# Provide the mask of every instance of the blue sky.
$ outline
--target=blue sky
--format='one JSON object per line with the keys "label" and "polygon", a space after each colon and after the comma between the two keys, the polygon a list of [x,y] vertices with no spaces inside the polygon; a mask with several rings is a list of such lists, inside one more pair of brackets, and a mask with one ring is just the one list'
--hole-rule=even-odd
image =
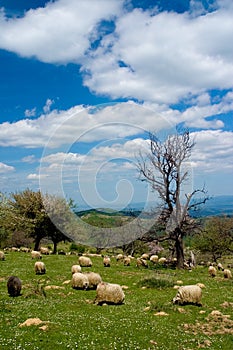
{"label": "blue sky", "polygon": [[0,167],[0,191],[7,193],[29,188],[58,194],[75,200],[79,206],[85,205],[111,207],[122,206],[135,202],[153,200],[153,195],[146,185],[138,180],[136,157],[140,149],[146,153],[148,132],[173,133],[177,124],[181,124],[190,129],[196,145],[189,163],[190,177],[185,191],[205,186],[211,196],[232,194],[233,102],[233,22],[233,5],[231,0],[168,0],[78,0],[34,1],[0,0],[0,146],[1,150]]}

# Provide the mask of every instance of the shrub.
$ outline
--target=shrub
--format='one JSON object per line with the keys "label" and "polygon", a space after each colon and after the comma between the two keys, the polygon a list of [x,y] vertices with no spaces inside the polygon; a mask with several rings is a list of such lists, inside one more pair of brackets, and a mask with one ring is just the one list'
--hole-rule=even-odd
{"label": "shrub", "polygon": [[167,276],[160,277],[162,276],[157,276],[147,277],[138,282],[138,286],[140,287],[155,288],[160,289],[172,287],[174,286],[174,283],[170,277],[170,276],[165,275]]}

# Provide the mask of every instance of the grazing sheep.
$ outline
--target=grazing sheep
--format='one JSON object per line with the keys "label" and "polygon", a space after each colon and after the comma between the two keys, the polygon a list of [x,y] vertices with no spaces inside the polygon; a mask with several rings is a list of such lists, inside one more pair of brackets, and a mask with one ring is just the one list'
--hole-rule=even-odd
{"label": "grazing sheep", "polygon": [[83,274],[87,277],[89,285],[88,288],[91,289],[96,289],[98,284],[103,281],[102,280],[101,276],[97,273],[93,272],[87,272]]}
{"label": "grazing sheep", "polygon": [[155,264],[156,263],[157,263],[159,259],[158,255],[153,255],[150,257],[150,261]]}
{"label": "grazing sheep", "polygon": [[92,266],[92,262],[90,258],[88,257],[81,256],[80,258],[79,256],[79,265],[82,267],[90,267]]}
{"label": "grazing sheep", "polygon": [[45,274],[46,272],[46,268],[44,263],[40,261],[37,261],[34,266],[35,272],[37,275]]}
{"label": "grazing sheep", "polygon": [[77,272],[73,274],[71,282],[73,290],[74,289],[84,289],[84,290],[88,289],[89,285],[89,282],[87,276],[82,273],[78,272]]}
{"label": "grazing sheep", "polygon": [[124,266],[130,266],[131,261],[130,257],[125,257],[123,262],[124,264]]}
{"label": "grazing sheep", "polygon": [[218,270],[222,270],[223,272],[224,269],[222,264],[220,263],[218,263],[217,266]]}
{"label": "grazing sheep", "polygon": [[97,294],[95,301],[96,304],[101,305],[104,303],[111,304],[122,304],[124,301],[125,295],[120,285],[110,283],[103,282],[99,283],[96,290]]}
{"label": "grazing sheep", "polygon": [[0,260],[3,260],[1,261],[5,260],[5,256],[4,252],[0,251]]}
{"label": "grazing sheep", "polygon": [[145,254],[142,254],[141,259],[148,260],[149,260],[149,255],[147,253],[143,253]]}
{"label": "grazing sheep", "polygon": [[35,250],[31,251],[31,258],[34,259],[42,259],[41,253],[38,251],[33,251]]}
{"label": "grazing sheep", "polygon": [[208,269],[208,272],[211,277],[215,277],[217,273],[217,271],[215,267],[211,265],[210,265]]}
{"label": "grazing sheep", "polygon": [[82,270],[80,265],[73,265],[71,268],[72,275],[73,274],[77,272],[81,272],[81,270]]}
{"label": "grazing sheep", "polygon": [[224,278],[228,278],[228,279],[232,278],[232,274],[230,270],[228,269],[224,269],[223,274],[224,274]]}
{"label": "grazing sheep", "polygon": [[20,251],[25,253],[29,253],[30,252],[30,248],[24,247],[20,247]]}
{"label": "grazing sheep", "polygon": [[142,266],[148,268],[148,265],[147,260],[141,258],[137,258],[136,262],[136,266],[138,267]]}
{"label": "grazing sheep", "polygon": [[185,304],[195,304],[199,306],[201,306],[202,289],[197,285],[185,285],[187,286],[182,286],[178,289],[177,294],[175,298],[173,298],[173,303],[176,304],[184,305]]}
{"label": "grazing sheep", "polygon": [[21,280],[16,276],[10,276],[8,279],[7,286],[8,292],[11,297],[15,297],[19,296],[21,292],[22,284]]}
{"label": "grazing sheep", "polygon": [[124,255],[123,254],[119,254],[116,256],[116,260],[119,261],[123,260],[124,259]]}
{"label": "grazing sheep", "polygon": [[163,265],[164,264],[168,261],[167,260],[165,257],[161,257],[160,259],[159,257],[158,263]]}
{"label": "grazing sheep", "polygon": [[110,267],[110,263],[111,261],[110,257],[106,256],[104,256],[103,261],[104,268],[105,267]]}
{"label": "grazing sheep", "polygon": [[41,254],[48,255],[50,254],[48,253],[50,253],[48,248],[46,247],[41,247],[40,250]]}

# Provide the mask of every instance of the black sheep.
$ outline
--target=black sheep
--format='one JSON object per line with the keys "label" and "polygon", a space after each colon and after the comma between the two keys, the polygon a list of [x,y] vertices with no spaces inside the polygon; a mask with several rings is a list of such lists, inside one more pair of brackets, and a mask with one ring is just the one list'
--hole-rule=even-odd
{"label": "black sheep", "polygon": [[14,297],[19,296],[21,292],[22,284],[21,280],[16,276],[10,276],[8,279],[7,286],[8,292],[10,296]]}

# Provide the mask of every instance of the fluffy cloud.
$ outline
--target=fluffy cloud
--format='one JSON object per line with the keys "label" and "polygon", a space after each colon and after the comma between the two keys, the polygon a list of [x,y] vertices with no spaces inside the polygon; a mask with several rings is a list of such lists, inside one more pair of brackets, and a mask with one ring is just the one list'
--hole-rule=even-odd
{"label": "fluffy cloud", "polygon": [[155,111],[132,102],[128,102],[104,106],[84,109],[82,106],[77,106],[66,111],[53,111],[48,114],[40,116],[38,119],[26,119],[13,123],[6,122],[0,125],[0,129],[1,137],[0,146],[21,146],[29,148],[43,147],[47,148],[51,148],[63,146],[68,148],[77,142],[89,142],[128,137],[142,133],[145,131],[159,131],[165,129],[172,128],[167,119]]}
{"label": "fluffy cloud", "polygon": [[188,94],[198,94],[209,89],[227,89],[232,88],[233,74],[233,48],[230,44],[233,33],[233,23],[232,19],[233,7],[229,5],[213,12],[197,17],[191,17],[187,13],[179,14],[172,12],[155,13],[138,9],[124,15],[117,20],[115,32],[103,38],[100,46],[85,63],[82,68],[83,72],[87,72],[84,83],[94,92],[108,95],[112,97],[136,98],[140,100],[170,103],[175,103]]}
{"label": "fluffy cloud", "polygon": [[0,173],[3,174],[10,173],[8,172],[12,172],[16,169],[12,166],[10,166],[4,163],[0,162]]}
{"label": "fluffy cloud", "polygon": [[232,172],[233,168],[232,150],[233,148],[233,133],[225,131],[217,130],[203,130],[203,131],[192,133],[193,138],[196,144],[193,151],[191,159],[191,163],[196,173],[217,173]]}
{"label": "fluffy cloud", "polygon": [[95,35],[97,27],[101,20],[110,20],[119,13],[122,5],[122,0],[91,0],[91,6],[89,1],[83,0],[60,0],[53,2],[48,2],[44,8],[39,8],[26,12],[24,17],[20,18],[6,19],[2,9],[0,20],[0,47],[6,50],[13,51],[24,57],[35,57],[43,62],[56,63],[78,62],[82,61],[85,51],[89,49],[91,38]]}
{"label": "fluffy cloud", "polygon": [[[190,13],[158,12],[153,9],[144,11],[138,8],[123,8],[124,0],[78,0],[59,0],[54,2],[50,2],[43,8],[28,11],[22,18],[6,19],[3,9],[0,18],[0,48],[15,52],[24,57],[35,57],[39,60],[44,62],[64,64],[72,62],[80,65],[84,76],[84,84],[95,93],[107,95],[113,98],[135,98],[139,100],[170,104],[178,101],[182,98],[202,93],[212,89],[231,89],[233,78],[233,48],[231,44],[233,33],[233,7],[231,1],[219,0],[214,2],[211,12],[205,11],[202,2],[190,2]],[[115,23],[111,28],[105,25],[111,21]]]}

